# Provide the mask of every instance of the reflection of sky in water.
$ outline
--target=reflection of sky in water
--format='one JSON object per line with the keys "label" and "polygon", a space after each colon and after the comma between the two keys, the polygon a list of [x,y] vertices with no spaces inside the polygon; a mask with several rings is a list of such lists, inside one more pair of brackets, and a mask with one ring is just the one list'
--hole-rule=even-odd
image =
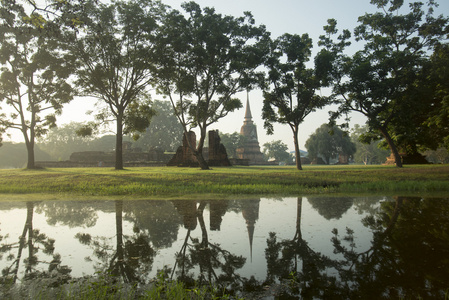
{"label": "reflection of sky in water", "polygon": [[[297,198],[270,199],[262,198],[259,204],[259,217],[255,224],[252,252],[252,262],[250,256],[250,246],[246,222],[241,212],[228,211],[224,216],[219,231],[210,231],[210,213],[207,207],[203,214],[210,242],[219,244],[224,249],[236,255],[247,257],[246,263],[242,269],[236,272],[247,278],[254,276],[261,281],[266,278],[267,263],[265,257],[266,242],[270,232],[276,232],[278,240],[283,239],[291,239],[295,236],[297,216]],[[55,226],[48,225],[46,215],[35,208],[33,219],[33,227],[55,240],[55,252],[62,255],[62,265],[68,265],[72,270],[71,276],[76,277],[93,274],[93,268],[91,264],[85,261],[85,257],[91,257],[94,261],[98,260],[92,255],[93,250],[87,246],[82,245],[74,236],[78,233],[88,233],[94,236],[102,236],[108,238],[107,243],[115,249],[116,221],[115,217],[114,202],[109,202],[107,211],[96,211],[98,218],[94,226],[86,228],[78,227],[71,228],[58,222]],[[370,247],[371,234],[368,229],[363,226],[360,221],[366,214],[359,214],[356,208],[357,199],[354,199],[354,204],[338,219],[333,218],[329,220],[320,215],[307,198],[302,198],[301,228],[302,237],[314,251],[334,258],[331,240],[333,228],[337,228],[342,237],[346,232],[346,226],[354,230],[355,241],[358,247],[356,251],[361,252]],[[22,232],[27,213],[25,203],[21,203],[22,209],[0,210],[0,234],[4,236],[9,232],[9,237],[1,243],[12,243],[17,241]],[[154,261],[151,276],[155,276],[156,270],[165,265],[173,267],[175,261],[174,254],[180,250],[184,241],[187,230],[181,225],[178,229],[177,238],[170,249],[159,249]],[[133,224],[123,219],[123,234],[128,235],[133,235]],[[191,232],[191,237],[201,239],[201,230],[198,223],[196,229]],[[10,264],[4,256],[0,264],[1,269]],[[380,197],[370,199],[373,207],[377,207]],[[40,255],[41,259],[49,262],[50,258]],[[23,261],[20,274],[19,279],[23,274]],[[39,269],[45,269],[46,265],[39,265]],[[24,250],[23,257],[27,255]],[[13,249],[15,256],[17,251]]]}

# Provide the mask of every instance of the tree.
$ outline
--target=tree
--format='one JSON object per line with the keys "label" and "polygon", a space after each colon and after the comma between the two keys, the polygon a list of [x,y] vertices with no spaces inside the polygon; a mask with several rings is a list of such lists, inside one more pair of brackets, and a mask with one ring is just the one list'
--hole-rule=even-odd
{"label": "tree", "polygon": [[[22,168],[27,165],[27,158],[28,154],[24,143],[18,143],[4,142],[0,150],[0,168]],[[46,152],[41,150],[38,144],[35,149],[35,156],[36,160],[40,160],[43,161],[47,160],[51,160],[51,156]]]}
{"label": "tree", "polygon": [[175,10],[168,15],[159,42],[161,52],[160,71],[158,85],[159,92],[165,95],[170,99],[176,115],[184,130],[185,136],[192,128],[199,127],[200,137],[197,145],[189,145],[202,169],[209,168],[202,155],[203,148],[208,126],[214,123],[236,109],[242,107],[242,102],[233,95],[249,88],[261,75],[255,70],[262,62],[264,54],[263,42],[267,34],[264,26],[255,27],[253,18],[249,12],[242,17],[223,16],[211,8],[201,9],[199,5],[193,2],[189,2],[182,5],[186,16]]}
{"label": "tree", "polygon": [[[219,244],[209,240],[209,235],[204,218],[204,210],[208,202],[203,200],[199,202],[198,207],[196,201],[185,201],[181,200],[175,204],[180,214],[184,215],[184,220],[189,220],[189,222],[183,224],[187,229],[185,238],[180,250],[175,255],[176,259],[171,274],[170,279],[177,275],[176,280],[182,282],[187,286],[196,283],[202,285],[211,285],[234,290],[241,288],[240,283],[243,281],[240,274],[235,271],[245,266],[246,258],[239,256],[225,249]],[[195,227],[199,224],[201,232],[201,238],[192,236],[192,232]],[[194,278],[196,272],[192,272],[193,268],[199,270],[197,278]],[[227,212],[225,207],[223,213]],[[221,202],[224,200],[217,200]]]}
{"label": "tree", "polygon": [[352,143],[348,135],[342,130],[335,126],[330,128],[328,124],[323,124],[312,134],[306,142],[305,146],[307,149],[310,158],[315,159],[319,157],[323,157],[326,163],[329,164],[331,158],[335,158],[341,155],[345,155],[349,157],[352,157],[356,150],[354,142]]}
{"label": "tree", "polygon": [[430,88],[433,93],[430,97],[430,102],[427,106],[432,108],[424,123],[429,129],[430,127],[431,138],[439,142],[439,146],[443,146],[449,150],[449,129],[447,125],[449,122],[449,44],[446,43],[437,47],[431,57],[431,62],[427,73],[431,80],[431,84]]}
{"label": "tree", "polygon": [[318,252],[310,246],[303,235],[301,226],[303,198],[298,196],[297,203],[296,230],[294,236],[290,239],[282,239],[278,237],[276,232],[270,232],[266,242],[265,256],[267,263],[267,277],[265,285],[281,281],[289,281],[290,288],[283,291],[279,298],[287,299],[302,298],[328,298],[330,293],[330,298],[338,299],[344,297],[328,292],[337,290],[335,284],[335,277],[326,271],[331,267],[333,262],[327,257]]}
{"label": "tree", "polygon": [[[321,108],[329,102],[329,98],[318,95],[315,92],[325,84],[318,78],[316,70],[310,68],[306,68],[306,63],[310,60],[312,45],[312,41],[307,34],[298,35],[285,34],[271,43],[270,55],[265,63],[268,69],[268,75],[266,80],[268,84],[264,89],[264,103],[262,116],[265,120],[264,125],[268,134],[273,134],[273,123],[287,124],[292,129],[295,148],[296,166],[298,170],[302,170],[298,138],[299,134],[299,126],[310,113],[314,112],[317,108]],[[272,88],[270,92],[269,87]]]}
{"label": "tree", "polygon": [[[116,154],[115,169],[123,169],[122,144],[124,134],[145,130],[149,125],[151,118],[154,113],[150,106],[148,87],[152,82],[155,67],[153,63],[154,49],[154,38],[164,11],[164,6],[158,1],[137,1],[123,2],[118,1],[111,4],[103,4],[92,1],[85,2],[81,10],[76,12],[80,24],[78,28],[72,26],[73,14],[68,11],[64,14],[66,22],[73,28],[69,37],[73,39],[69,44],[70,49],[78,61],[77,76],[76,82],[85,96],[91,96],[98,100],[99,110],[96,116],[97,120],[108,123],[112,119],[116,124],[116,143],[115,150]],[[83,133],[92,133],[91,129],[87,128]]]}
{"label": "tree", "polygon": [[226,150],[227,153],[230,158],[237,158],[237,154],[236,150],[244,145],[245,141],[246,141],[246,137],[237,132],[231,133],[233,134],[227,133],[221,133],[220,131],[219,135],[221,140],[221,143],[225,146]]}
{"label": "tree", "polygon": [[82,151],[88,150],[90,142],[93,140],[93,136],[86,137],[80,136],[75,132],[84,125],[82,124],[84,123],[73,122],[56,127],[49,130],[46,135],[39,138],[38,143],[39,148],[51,155],[52,159],[57,160],[67,160],[73,152]]}
{"label": "tree", "polygon": [[[35,206],[34,202],[29,201],[25,203],[27,212],[22,233],[18,238],[18,242],[10,244],[2,244],[0,248],[0,253],[4,252],[8,252],[7,258],[12,263],[2,270],[2,282],[8,282],[15,283],[19,278],[21,261],[23,260],[24,270],[24,275],[21,281],[24,282],[29,279],[47,277],[50,272],[55,277],[65,275],[66,279],[70,278],[69,274],[72,270],[66,266],[61,266],[61,255],[54,252],[55,248],[55,240],[49,237],[38,229],[33,226],[33,219]],[[39,269],[39,264],[49,267],[47,271],[41,267]],[[11,252],[17,249],[16,255]],[[27,253],[23,254],[24,250],[28,250]],[[28,257],[24,257],[28,254]]]}
{"label": "tree", "polygon": [[435,150],[428,150],[423,153],[423,155],[425,155],[427,161],[429,161],[431,163],[441,163],[445,164],[449,163],[449,151],[445,148],[442,147]]}
{"label": "tree", "polygon": [[362,16],[358,20],[360,25],[354,29],[355,40],[364,42],[364,48],[351,56],[343,55],[342,51],[348,46],[349,32],[345,31],[338,38],[338,42],[332,41],[331,36],[337,34],[336,21],[331,19],[325,29],[327,35],[321,37],[320,45],[325,46],[321,51],[323,65],[329,67],[331,77],[333,81],[333,94],[339,97],[336,101],[339,105],[339,110],[332,115],[333,121],[339,117],[346,114],[350,111],[356,111],[365,115],[368,119],[367,124],[371,132],[383,137],[394,155],[397,168],[402,166],[401,158],[398,149],[398,143],[416,149],[412,134],[415,134],[420,123],[416,121],[424,108],[422,98],[415,95],[424,95],[418,82],[423,79],[423,67],[429,59],[429,53],[440,44],[441,40],[446,39],[448,19],[441,16],[436,18],[432,16],[435,1],[429,1],[429,9],[427,15],[423,10],[423,3],[410,3],[410,12],[404,15],[400,14],[404,1],[389,0],[374,0],[370,2],[378,7],[379,12]]}
{"label": "tree", "polygon": [[355,124],[351,134],[351,141],[356,145],[356,151],[354,155],[354,162],[358,163],[371,164],[380,164],[385,162],[385,158],[389,156],[389,151],[380,147],[380,141],[371,141],[367,127],[368,126],[362,126]]}
{"label": "tree", "polygon": [[138,227],[134,227],[134,231],[132,235],[124,235],[123,224],[123,214],[124,202],[121,200],[116,200],[115,202],[115,248],[107,243],[108,239],[100,236],[93,236],[88,233],[77,233],[75,236],[81,244],[87,245],[93,249],[93,254],[100,260],[96,267],[98,272],[104,272],[109,274],[116,280],[126,283],[136,283],[144,280],[144,276],[148,274],[152,267],[156,253],[152,247],[147,232],[142,232]]}
{"label": "tree", "polygon": [[152,107],[155,111],[156,115],[152,118],[151,123],[144,133],[142,133],[136,143],[137,146],[147,149],[150,148],[157,148],[169,151],[175,151],[182,143],[183,129],[173,112],[170,102],[155,100],[153,103]]}
{"label": "tree", "polygon": [[1,41],[0,52],[1,75],[0,80],[0,101],[4,101],[10,110],[9,116],[3,113],[0,117],[0,132],[7,128],[20,130],[24,138],[27,151],[27,169],[35,169],[35,139],[43,134],[56,123],[56,115],[61,114],[63,105],[72,100],[75,91],[67,81],[73,69],[67,53],[62,47],[60,41],[60,32],[58,27],[54,22],[49,20],[45,21],[42,16],[35,12],[30,15],[26,13],[26,8],[12,0],[1,1],[0,12],[0,37]]}
{"label": "tree", "polygon": [[263,144],[263,151],[264,155],[268,158],[273,158],[277,161],[282,162],[287,162],[292,159],[291,158],[290,154],[288,151],[288,146],[280,140],[276,140],[278,141],[274,141],[267,143]]}

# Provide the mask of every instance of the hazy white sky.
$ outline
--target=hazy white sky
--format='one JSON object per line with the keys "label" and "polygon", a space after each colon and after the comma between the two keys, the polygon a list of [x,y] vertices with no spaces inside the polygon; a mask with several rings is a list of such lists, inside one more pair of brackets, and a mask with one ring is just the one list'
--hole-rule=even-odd
{"label": "hazy white sky", "polygon": [[[272,0],[195,0],[202,7],[214,7],[217,12],[225,15],[242,16],[244,11],[250,11],[253,15],[257,24],[264,24],[272,34],[273,39],[285,33],[299,34],[308,33],[314,43],[314,51],[318,50],[318,38],[323,32],[323,28],[329,18],[337,19],[339,30],[346,28],[352,30],[357,24],[357,18],[367,12],[376,12],[375,6],[371,5],[368,0]],[[257,126],[260,146],[267,142],[281,140],[288,145],[290,150],[294,150],[292,133],[289,127],[285,125],[276,125],[274,135],[267,136],[263,127],[263,121],[261,117],[262,101],[262,92],[254,89],[249,96],[253,120]],[[244,104],[243,108],[229,115],[212,126],[208,129],[216,129],[226,133],[239,132],[242,125],[245,111],[246,93],[242,93],[239,97]],[[301,125],[299,140],[301,149],[305,149],[304,145],[310,134],[314,132],[320,125],[328,121],[328,108],[310,114]],[[91,109],[89,102],[76,99],[66,107],[63,114],[58,120],[58,124],[63,124],[72,121],[80,121],[85,118],[85,111]],[[440,5],[435,14],[449,15],[449,0],[437,0]],[[181,10],[180,4],[185,0],[163,0],[161,1],[175,9]],[[364,124],[365,120],[361,115],[355,113],[352,117],[352,124]],[[323,90],[323,95],[327,92]],[[22,141],[19,136],[18,141]]]}

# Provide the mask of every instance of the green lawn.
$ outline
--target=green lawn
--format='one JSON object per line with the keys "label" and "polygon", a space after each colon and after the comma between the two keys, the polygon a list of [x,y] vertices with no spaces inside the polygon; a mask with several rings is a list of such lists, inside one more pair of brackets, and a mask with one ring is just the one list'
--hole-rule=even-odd
{"label": "green lawn", "polygon": [[267,195],[292,196],[321,193],[337,193],[418,194],[428,194],[449,195],[449,165],[414,165],[401,168],[390,166],[305,166],[303,171],[298,171],[293,167],[252,166],[248,167],[216,167],[211,170],[203,171],[196,168],[161,167],[134,168],[118,171],[108,168],[57,168],[37,170],[13,169],[0,170],[0,199],[16,199],[33,197],[50,199],[106,197],[105,198],[129,197],[150,199],[154,198],[163,199],[184,197],[224,197],[236,195]]}

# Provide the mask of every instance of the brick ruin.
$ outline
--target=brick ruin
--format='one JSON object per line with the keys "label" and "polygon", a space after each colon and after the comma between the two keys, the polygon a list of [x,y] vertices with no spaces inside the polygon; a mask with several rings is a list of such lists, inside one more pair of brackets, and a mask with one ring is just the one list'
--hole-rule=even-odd
{"label": "brick ruin", "polygon": [[[102,151],[83,151],[79,152],[73,152],[70,156],[69,160],[63,161],[39,161],[35,163],[41,167],[50,167],[54,168],[61,167],[67,168],[68,167],[113,167],[115,164],[115,151],[106,152]],[[163,166],[165,166],[171,155],[169,154],[165,154],[163,150],[159,149],[150,149],[145,152],[138,148],[131,148],[132,143],[128,142],[124,142],[122,145],[123,153],[123,162],[125,167]]]}
{"label": "brick ruin", "polygon": [[[209,166],[232,166],[228,158],[226,150],[224,146],[221,142],[218,131],[213,130],[208,132],[209,142],[209,147],[203,149],[203,157],[207,162]],[[183,140],[183,145],[178,148],[176,154],[172,158],[167,164],[167,166],[194,167],[198,167],[198,162],[191,149],[187,140],[186,135],[188,137],[190,144],[196,148],[196,136],[195,132],[191,131],[184,135]]]}

